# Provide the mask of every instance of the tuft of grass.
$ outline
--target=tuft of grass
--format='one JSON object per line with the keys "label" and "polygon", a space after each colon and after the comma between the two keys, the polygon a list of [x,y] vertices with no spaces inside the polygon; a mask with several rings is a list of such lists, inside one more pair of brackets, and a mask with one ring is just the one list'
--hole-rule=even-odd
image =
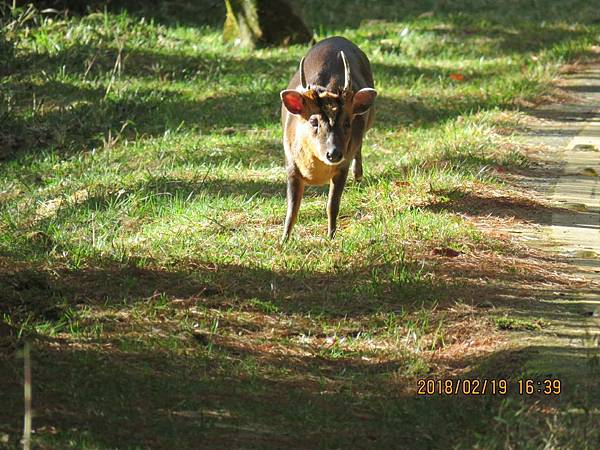
{"label": "tuft of grass", "polygon": [[501,330],[509,330],[518,331],[522,330],[535,331],[540,330],[547,325],[544,320],[540,319],[535,320],[531,320],[508,317],[499,317],[494,320],[496,327]]}

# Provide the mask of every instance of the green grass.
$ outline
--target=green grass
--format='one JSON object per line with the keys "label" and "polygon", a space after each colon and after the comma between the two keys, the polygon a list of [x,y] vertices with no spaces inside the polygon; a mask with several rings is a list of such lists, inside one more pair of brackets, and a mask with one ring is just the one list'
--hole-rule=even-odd
{"label": "green grass", "polygon": [[[326,12],[321,2],[309,1],[301,13],[320,38],[340,33],[356,42],[370,57],[378,91],[376,124],[367,136],[364,151],[365,181],[349,184],[344,193],[336,240],[326,240],[325,188],[307,189],[293,239],[285,246],[278,243],[286,207],[278,93],[285,87],[307,47],[261,49],[250,52],[226,45],[221,40],[222,1],[162,2],[157,6],[112,3],[110,8],[74,8],[76,14],[4,9],[0,39],[0,299],[3,320],[19,339],[33,339],[36,443],[47,448],[262,448],[303,447],[504,448],[506,444],[536,448],[550,435],[555,448],[568,448],[574,432],[559,411],[550,422],[523,399],[414,398],[416,377],[475,373],[484,360],[503,357],[444,353],[476,336],[497,333],[486,312],[472,305],[540,280],[522,270],[500,264],[488,284],[478,261],[488,258],[530,257],[460,214],[460,201],[492,201],[481,192],[511,192],[496,170],[521,170],[529,164],[506,129],[517,127],[520,106],[552,94],[551,82],[562,63],[593,57],[590,46],[598,42],[600,10],[584,1],[553,2],[406,2],[331,2]],[[21,361],[2,351],[0,431],[16,446],[21,428]],[[585,424],[576,442],[588,445],[596,435]],[[433,249],[456,249],[462,267]],[[513,426],[517,417],[531,417],[530,425]],[[459,327],[467,318],[480,325],[472,329]]]}
{"label": "green grass", "polygon": [[504,330],[521,330],[534,331],[539,330],[544,327],[544,323],[542,319],[534,320],[528,320],[509,317],[500,317],[495,319],[495,324],[499,329]]}

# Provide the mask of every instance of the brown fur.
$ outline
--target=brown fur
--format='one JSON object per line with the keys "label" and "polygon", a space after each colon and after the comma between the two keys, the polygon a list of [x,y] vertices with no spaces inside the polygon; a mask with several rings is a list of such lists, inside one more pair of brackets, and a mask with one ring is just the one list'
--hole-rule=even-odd
{"label": "brown fur", "polygon": [[295,160],[305,182],[311,185],[322,185],[328,183],[336,172],[337,167],[326,164],[318,158],[314,142],[311,137],[307,137],[301,141],[301,148]]}
{"label": "brown fur", "polygon": [[[328,101],[323,105],[326,110],[338,108],[341,96],[328,91],[320,92],[311,89],[304,93],[306,103],[307,103],[307,112],[302,115],[302,121],[297,121],[287,129],[287,140],[290,152],[303,179],[307,184],[314,185],[323,185],[328,183],[338,171],[339,166],[334,166],[326,164],[318,157],[317,147],[312,135],[312,131],[307,121],[310,116],[321,111],[317,105],[316,99],[320,98]],[[351,99],[344,104],[345,109],[351,109]]]}
{"label": "brown fur", "polygon": [[[284,145],[288,178],[287,202],[288,208],[284,229],[283,240],[287,239],[297,218],[305,184],[316,185],[330,184],[328,207],[328,233],[331,238],[335,232],[341,195],[343,191],[350,165],[354,161],[353,170],[356,180],[362,179],[362,164],[361,149],[363,136],[372,123],[374,111],[359,108],[364,104],[365,94],[375,93],[370,65],[367,57],[358,47],[344,38],[334,37],[322,41],[313,47],[303,59],[305,79],[301,84],[300,71],[290,80],[287,91],[282,91],[282,98],[293,114],[283,107],[281,116],[284,133]],[[351,74],[349,88],[345,88],[345,64],[342,60],[342,50],[348,62]],[[318,130],[309,123],[312,115],[319,117]],[[298,94],[302,95],[303,109],[296,107],[298,100],[294,100]],[[357,91],[361,91],[361,98],[353,97]],[[338,163],[326,164],[324,158]],[[307,90],[300,85],[306,82]],[[353,103],[353,99],[358,99],[358,105]],[[323,133],[328,133],[326,142]]]}

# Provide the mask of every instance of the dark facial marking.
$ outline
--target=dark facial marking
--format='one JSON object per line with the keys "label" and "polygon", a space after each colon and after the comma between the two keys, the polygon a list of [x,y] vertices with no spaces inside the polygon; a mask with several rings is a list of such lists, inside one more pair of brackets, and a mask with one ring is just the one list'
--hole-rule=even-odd
{"label": "dark facial marking", "polygon": [[318,97],[317,104],[321,112],[322,117],[326,120],[331,128],[333,128],[340,123],[340,120],[344,110],[343,99],[339,97],[338,98],[326,97]]}

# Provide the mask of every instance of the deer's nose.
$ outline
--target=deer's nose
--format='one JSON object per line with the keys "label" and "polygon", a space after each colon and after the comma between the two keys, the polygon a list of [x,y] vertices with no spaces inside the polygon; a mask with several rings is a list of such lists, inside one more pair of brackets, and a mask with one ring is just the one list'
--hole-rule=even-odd
{"label": "deer's nose", "polygon": [[342,158],[341,150],[340,152],[338,149],[333,149],[335,150],[329,151],[326,153],[326,157],[329,162],[339,162]]}

